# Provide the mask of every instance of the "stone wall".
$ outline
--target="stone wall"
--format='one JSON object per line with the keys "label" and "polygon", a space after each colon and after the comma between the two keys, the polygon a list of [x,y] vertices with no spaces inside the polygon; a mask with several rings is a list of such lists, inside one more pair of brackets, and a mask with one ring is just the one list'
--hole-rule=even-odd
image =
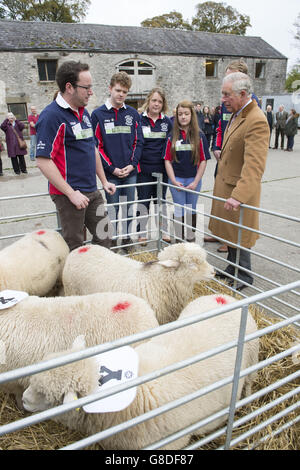
{"label": "stone wall", "polygon": [[[67,60],[80,60],[89,64],[93,79],[94,94],[90,101],[88,108],[90,112],[105,101],[108,95],[109,78],[116,71],[116,67],[121,61],[137,58],[151,63],[155,66],[154,79],[154,85],[159,85],[165,89],[169,105],[169,115],[179,101],[183,99],[189,99],[195,102],[199,101],[210,106],[215,106],[219,104],[222,79],[227,65],[236,58],[232,57],[217,58],[212,57],[208,59],[218,60],[218,72],[216,78],[205,78],[205,61],[208,57],[162,55],[112,54],[76,52],[34,52],[0,52],[1,79],[0,86],[0,123],[5,118],[7,111],[7,102],[26,102],[29,113],[31,104],[35,104],[39,113],[46,105],[50,103],[57,88],[55,82],[39,82],[37,59],[58,59],[58,65]],[[259,61],[266,62],[266,79],[254,79],[254,92],[259,97],[266,94],[278,94],[284,92],[287,63],[287,59],[260,59],[248,58],[249,75],[253,78],[255,74],[255,64]],[[146,96],[148,89],[142,93]],[[133,88],[130,93],[134,94],[135,90]]]}

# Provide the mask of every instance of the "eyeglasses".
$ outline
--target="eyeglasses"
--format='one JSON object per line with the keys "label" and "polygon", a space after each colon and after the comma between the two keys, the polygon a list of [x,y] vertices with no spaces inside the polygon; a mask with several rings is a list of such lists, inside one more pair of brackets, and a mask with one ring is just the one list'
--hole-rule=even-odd
{"label": "eyeglasses", "polygon": [[91,85],[86,86],[78,85],[73,86],[76,87],[82,88],[89,91],[90,90],[91,90],[93,86]]}

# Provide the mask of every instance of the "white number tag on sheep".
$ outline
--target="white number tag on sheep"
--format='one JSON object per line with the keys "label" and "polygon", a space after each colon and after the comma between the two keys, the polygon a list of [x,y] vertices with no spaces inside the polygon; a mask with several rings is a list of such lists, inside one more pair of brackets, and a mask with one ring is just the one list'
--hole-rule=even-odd
{"label": "white number tag on sheep", "polygon": [[[134,349],[128,346],[97,355],[95,359],[99,365],[99,374],[100,372],[99,387],[92,392],[94,393],[105,390],[117,385],[128,382],[138,376],[138,356]],[[83,407],[84,411],[88,413],[100,413],[120,411],[128,407],[136,397],[136,387],[135,387],[94,402]]]}
{"label": "white number tag on sheep", "polygon": [[15,305],[23,300],[28,297],[28,293],[20,291],[8,290],[3,290],[5,291],[0,291],[0,310],[7,309],[14,306]]}

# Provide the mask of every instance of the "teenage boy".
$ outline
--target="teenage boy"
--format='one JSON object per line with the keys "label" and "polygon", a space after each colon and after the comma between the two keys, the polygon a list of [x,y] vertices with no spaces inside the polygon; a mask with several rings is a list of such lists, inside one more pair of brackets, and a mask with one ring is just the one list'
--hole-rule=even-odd
{"label": "teenage boy", "polygon": [[96,174],[98,176],[107,194],[114,194],[116,187],[106,180],[99,154],[95,146],[95,141],[90,117],[85,107],[93,93],[92,88],[92,80],[88,65],[73,61],[68,61],[63,63],[56,73],[56,80],[60,91],[56,99],[43,110],[36,125],[37,135],[37,165],[49,182],[49,192],[59,214],[63,236],[71,250],[81,246],[84,240],[84,226],[86,226],[92,235],[92,243],[101,245],[109,248],[111,244],[112,228],[104,206],[104,201],[100,192],[97,188]]}
{"label": "teenage boy", "polygon": [[[116,204],[107,209],[111,220],[118,220],[119,202],[125,202],[122,212],[122,218],[128,218],[132,217],[133,204],[127,204],[135,200],[135,187],[137,175],[137,167],[140,159],[143,143],[143,139],[140,122],[140,117],[137,111],[132,107],[125,104],[125,100],[132,84],[130,76],[124,72],[118,72],[112,76],[109,87],[110,98],[101,106],[92,112],[92,123],[107,180],[119,187],[113,195],[107,195],[107,200],[108,204]],[[128,220],[122,224],[122,244],[124,248],[132,242],[129,236],[130,230],[131,220]],[[117,235],[117,222],[114,222],[114,234]],[[126,185],[133,185],[129,187],[122,187]],[[117,244],[116,238],[113,245]]]}

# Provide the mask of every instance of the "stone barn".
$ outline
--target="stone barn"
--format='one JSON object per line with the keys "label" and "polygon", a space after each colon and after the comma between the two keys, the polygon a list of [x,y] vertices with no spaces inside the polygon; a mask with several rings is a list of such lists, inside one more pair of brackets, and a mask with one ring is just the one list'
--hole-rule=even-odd
{"label": "stone barn", "polygon": [[112,74],[119,70],[124,70],[132,77],[133,85],[128,96],[127,103],[137,108],[143,103],[148,91],[155,86],[160,86],[165,89],[169,105],[169,115],[180,100],[185,99],[216,107],[220,102],[220,89],[226,66],[233,60],[242,57],[247,63],[250,75],[253,80],[255,94],[260,97],[267,94],[278,94],[284,92],[287,64],[288,59],[261,38],[223,34],[152,28],[99,25],[93,24],[0,21],[0,123],[9,109],[20,119],[26,121],[32,104],[36,106],[39,112],[51,101],[56,90],[55,75],[57,67],[65,60],[79,60],[89,64],[93,79],[94,94],[89,104],[89,112],[101,104],[107,99],[109,80]]}

